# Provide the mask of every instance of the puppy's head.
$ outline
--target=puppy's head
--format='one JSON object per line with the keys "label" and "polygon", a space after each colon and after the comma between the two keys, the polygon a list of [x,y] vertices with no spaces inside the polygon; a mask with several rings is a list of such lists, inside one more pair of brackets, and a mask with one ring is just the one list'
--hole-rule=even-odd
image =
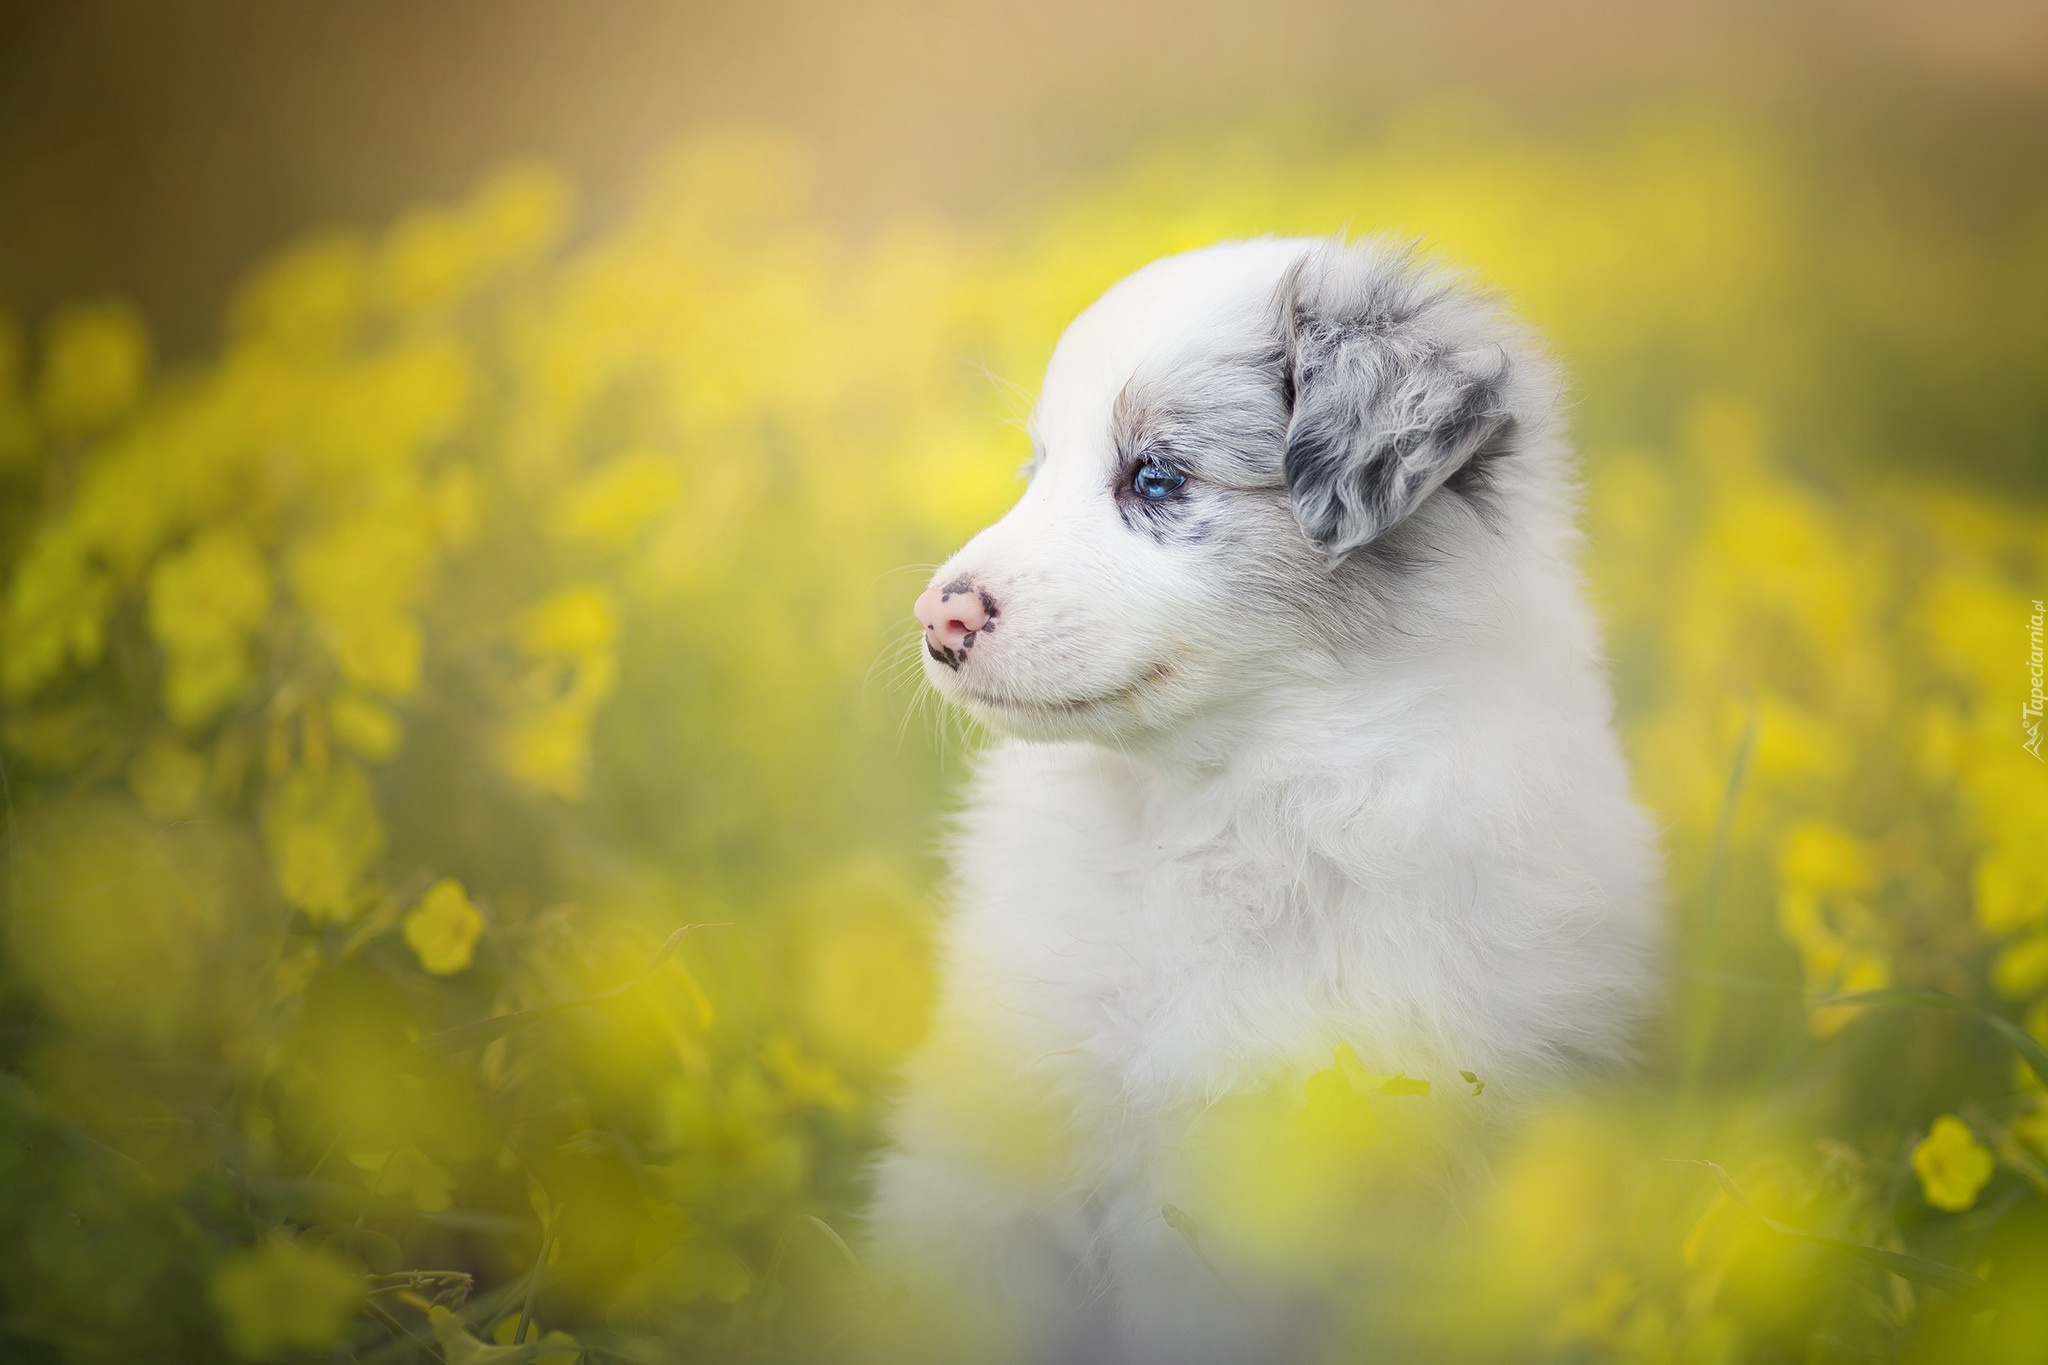
{"label": "puppy's head", "polygon": [[1178,727],[1258,694],[1286,676],[1325,674],[1390,626],[1389,602],[1404,574],[1454,562],[1502,515],[1495,466],[1512,457],[1555,404],[1554,380],[1514,327],[1449,273],[1382,244],[1261,239],[1159,260],[1116,285],[1069,326],[1051,360],[1033,423],[1034,455],[1021,501],[944,565],[916,604],[928,677],[938,691],[996,730],[1032,738],[1131,738]]}

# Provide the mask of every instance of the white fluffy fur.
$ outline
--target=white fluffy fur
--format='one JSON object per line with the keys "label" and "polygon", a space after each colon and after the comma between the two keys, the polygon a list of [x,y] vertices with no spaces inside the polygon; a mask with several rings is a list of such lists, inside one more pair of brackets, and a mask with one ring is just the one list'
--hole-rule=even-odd
{"label": "white fluffy fur", "polygon": [[[1622,1051],[1651,973],[1657,857],[1614,740],[1597,636],[1575,569],[1575,503],[1553,369],[1521,330],[1450,274],[1378,245],[1260,239],[1163,259],[1117,285],[1070,326],[1050,363],[1033,427],[1040,453],[1021,501],[938,572],[989,594],[999,612],[956,668],[927,657],[930,683],[1002,737],[980,759],[952,845],[954,910],[943,931],[943,987],[931,1041],[910,1067],[872,1217],[877,1253],[926,1292],[915,1303],[1016,1314],[972,1339],[1029,1360],[1277,1360],[1288,1347],[1241,1322],[1160,1211],[1178,1200],[1169,1157],[1195,1117],[1218,1097],[1325,1067],[1343,1041],[1373,1070],[1452,1078],[1469,1068],[1508,1106]],[[1429,426],[1429,404],[1466,382],[1491,381],[1493,424],[1439,443],[1439,466],[1393,470],[1383,482],[1412,501],[1375,521],[1330,490],[1291,486],[1284,458],[1311,410],[1358,409],[1360,449]],[[1147,406],[1193,477],[1182,522],[1156,525],[1123,497]],[[1054,1137],[1016,1133],[1001,1104],[1021,1092],[1054,1118]],[[1488,477],[1463,493],[1440,484],[1478,457]],[[1315,339],[1353,347],[1343,365],[1310,356]],[[1310,515],[1352,519],[1312,540]]]}

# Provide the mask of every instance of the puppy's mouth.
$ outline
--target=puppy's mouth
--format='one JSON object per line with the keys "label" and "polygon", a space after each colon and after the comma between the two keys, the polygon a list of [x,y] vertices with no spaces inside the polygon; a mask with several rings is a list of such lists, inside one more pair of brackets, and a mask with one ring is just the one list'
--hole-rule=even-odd
{"label": "puppy's mouth", "polygon": [[963,699],[997,710],[1040,715],[1074,715],[1135,700],[1144,693],[1172,679],[1177,667],[1171,659],[1153,665],[1132,681],[1112,689],[1062,698],[1025,697],[958,684],[957,689]]}

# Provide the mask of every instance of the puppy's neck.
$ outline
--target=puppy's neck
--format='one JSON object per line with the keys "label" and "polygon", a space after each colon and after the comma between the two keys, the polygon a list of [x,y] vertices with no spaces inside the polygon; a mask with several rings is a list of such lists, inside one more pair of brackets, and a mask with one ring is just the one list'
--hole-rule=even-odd
{"label": "puppy's neck", "polygon": [[1325,775],[1351,775],[1391,748],[1441,729],[1436,717],[1470,686],[1435,659],[1411,659],[1347,671],[1323,668],[1289,673],[1209,708],[1186,724],[1098,745],[1161,794],[1214,795],[1233,787],[1253,800],[1255,792],[1317,781]]}

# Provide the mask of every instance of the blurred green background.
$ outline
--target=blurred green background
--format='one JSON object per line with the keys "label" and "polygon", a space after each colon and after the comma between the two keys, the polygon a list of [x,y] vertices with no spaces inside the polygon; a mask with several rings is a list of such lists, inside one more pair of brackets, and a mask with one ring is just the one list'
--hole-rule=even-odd
{"label": "blurred green background", "polygon": [[2048,548],[2048,15],[2023,3],[1648,6],[1580,0],[1544,6],[1123,5],[12,4],[0,16],[0,729],[6,848],[0,994],[0,1355],[22,1360],[481,1360],[479,1341],[525,1342],[504,1359],[839,1359],[889,1300],[858,1268],[859,1207],[893,1068],[922,1032],[942,813],[977,739],[918,695],[907,603],[932,565],[1014,498],[1030,392],[1060,327],[1108,283],[1155,256],[1235,234],[1397,230],[1473,266],[1550,335],[1575,379],[1593,594],[1608,623],[1626,741],[1671,863],[1670,1000],[1631,1079],[1535,1116],[1486,1200],[1451,1232],[1359,1228],[1347,1181],[1372,1151],[1245,1149],[1298,1183],[1286,1240],[1349,1304],[1343,1351],[1482,1360],[2033,1360],[2048,1333],[2048,771],[2027,747]]}

